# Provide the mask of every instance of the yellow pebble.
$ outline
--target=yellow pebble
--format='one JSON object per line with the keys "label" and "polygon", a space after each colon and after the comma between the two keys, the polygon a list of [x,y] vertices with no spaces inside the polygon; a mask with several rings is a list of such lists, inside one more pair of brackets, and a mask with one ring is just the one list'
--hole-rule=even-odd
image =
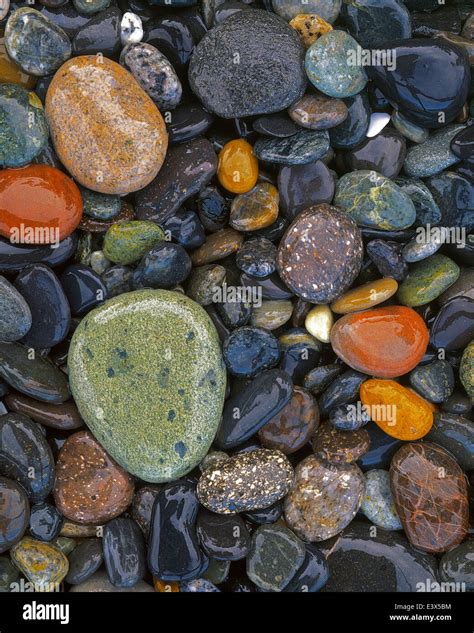
{"label": "yellow pebble", "polygon": [[317,40],[319,36],[334,30],[332,26],[317,14],[299,14],[292,19],[288,24],[298,32],[306,48],[308,48]]}
{"label": "yellow pebble", "polygon": [[352,289],[344,294],[331,304],[332,311],[338,314],[345,314],[359,311],[367,309],[377,305],[387,300],[397,292],[398,284],[396,280],[391,278],[382,278]]}
{"label": "yellow pebble", "polygon": [[237,139],[226,143],[219,154],[219,158],[217,176],[221,185],[230,192],[239,194],[248,192],[254,187],[257,182],[259,172],[257,159],[254,155],[252,146],[246,141],[241,139]]}
{"label": "yellow pebble", "polygon": [[330,343],[330,332],[334,321],[332,312],[328,305],[318,305],[310,310],[305,319],[305,326],[308,332],[318,340],[323,343]]}

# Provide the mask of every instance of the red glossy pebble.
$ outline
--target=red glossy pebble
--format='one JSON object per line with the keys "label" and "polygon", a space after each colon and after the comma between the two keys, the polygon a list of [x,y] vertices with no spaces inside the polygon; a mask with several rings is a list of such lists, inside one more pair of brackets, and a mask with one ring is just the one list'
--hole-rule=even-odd
{"label": "red glossy pebble", "polygon": [[332,328],[330,337],[332,346],[337,355],[352,368],[367,374],[381,378],[394,378],[407,373],[417,366],[428,348],[429,332],[422,318],[413,309],[402,306],[390,306],[349,314],[338,320]]}
{"label": "red glossy pebble", "polygon": [[5,169],[0,171],[0,234],[16,244],[52,244],[64,239],[76,229],[81,219],[83,207],[81,194],[73,180],[54,167],[40,164],[33,164],[26,167],[17,169]]}

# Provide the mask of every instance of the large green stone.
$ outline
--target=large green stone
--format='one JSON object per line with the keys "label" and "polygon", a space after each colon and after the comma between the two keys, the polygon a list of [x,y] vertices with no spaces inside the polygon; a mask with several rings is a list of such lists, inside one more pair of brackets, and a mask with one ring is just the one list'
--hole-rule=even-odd
{"label": "large green stone", "polygon": [[81,321],[72,338],[68,359],[70,384],[74,398],[83,418],[97,439],[116,461],[129,472],[148,482],[162,482],[177,479],[193,469],[205,456],[214,438],[220,421],[224,399],[226,376],[217,333],[208,315],[199,305],[180,293],[163,290],[146,289],[119,295],[91,312]]}
{"label": "large green stone", "polygon": [[411,266],[408,275],[399,287],[398,292],[398,298],[401,304],[413,307],[424,305],[434,300],[438,297],[458,279],[460,273],[460,269],[454,261],[447,257],[441,254],[436,254]]}

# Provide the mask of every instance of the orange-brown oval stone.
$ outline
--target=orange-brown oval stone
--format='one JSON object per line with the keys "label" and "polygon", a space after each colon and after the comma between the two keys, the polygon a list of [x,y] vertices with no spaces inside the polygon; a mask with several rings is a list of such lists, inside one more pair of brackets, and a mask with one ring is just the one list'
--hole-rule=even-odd
{"label": "orange-brown oval stone", "polygon": [[400,306],[389,306],[346,315],[337,321],[331,331],[331,344],[337,355],[353,369],[379,378],[392,378],[400,376],[410,371],[419,363],[426,351],[429,339],[428,330],[422,318],[411,308]]}
{"label": "orange-brown oval stone", "polygon": [[430,431],[433,423],[433,411],[429,403],[413,391],[392,380],[371,379],[363,383],[360,388],[361,403],[367,407],[367,411],[372,419],[384,432],[393,437],[401,440],[412,441],[422,438]]}
{"label": "orange-brown oval stone", "polygon": [[382,278],[352,289],[348,291],[331,304],[331,310],[337,314],[346,314],[367,309],[384,302],[396,293],[398,288],[398,284],[396,280],[391,278]]}
{"label": "orange-brown oval stone", "polygon": [[242,139],[237,139],[226,143],[219,154],[219,159],[217,175],[220,183],[224,188],[233,193],[245,193],[254,187],[257,182],[259,172],[257,159],[254,155],[252,146],[246,141]]}
{"label": "orange-brown oval stone", "polygon": [[108,194],[126,194],[143,188],[156,177],[164,161],[168,140],[165,124],[157,107],[128,71],[118,64],[105,57],[91,56],[80,56],[69,60],[57,71],[49,87],[46,100],[46,113],[56,151],[61,161],[76,180],[89,189]]}
{"label": "orange-brown oval stone", "polygon": [[26,244],[35,244],[56,243],[71,234],[79,224],[83,208],[81,194],[74,181],[59,170],[47,165],[34,164],[18,169],[5,169],[0,171],[0,235],[9,238],[13,243]]}

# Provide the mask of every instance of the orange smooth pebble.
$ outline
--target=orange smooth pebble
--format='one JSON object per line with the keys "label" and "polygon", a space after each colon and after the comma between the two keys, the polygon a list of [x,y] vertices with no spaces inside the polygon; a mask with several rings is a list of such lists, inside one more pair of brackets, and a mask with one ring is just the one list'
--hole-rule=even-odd
{"label": "orange smooth pebble", "polygon": [[252,147],[246,140],[238,139],[226,143],[219,154],[219,158],[217,174],[220,184],[228,191],[236,194],[245,193],[251,190],[257,182],[259,171],[257,158],[254,156]]}
{"label": "orange smooth pebble", "polygon": [[54,243],[67,237],[76,229],[82,216],[83,206],[80,191],[72,179],[56,168],[41,164],[34,164],[18,169],[5,169],[0,171],[0,234],[14,243],[25,244],[43,244]]}
{"label": "orange smooth pebble", "polygon": [[362,384],[360,390],[360,396],[362,404],[369,408],[368,412],[371,418],[385,433],[399,440],[412,441],[422,438],[430,431],[433,423],[433,412],[428,402],[411,390],[391,380],[371,379]]}
{"label": "orange smooth pebble", "polygon": [[338,314],[343,314],[350,313],[370,308],[387,300],[397,292],[398,284],[396,280],[391,278],[382,278],[357,287],[348,291],[331,304],[331,310]]}
{"label": "orange smooth pebble", "polygon": [[353,369],[380,378],[393,378],[404,375],[418,365],[426,351],[429,340],[429,332],[421,316],[413,309],[403,306],[389,306],[345,315],[336,322],[331,331],[330,337],[332,346],[336,354]]}
{"label": "orange smooth pebble", "polygon": [[153,577],[153,582],[155,591],[160,592],[179,592],[179,585],[177,582],[163,581]]}

